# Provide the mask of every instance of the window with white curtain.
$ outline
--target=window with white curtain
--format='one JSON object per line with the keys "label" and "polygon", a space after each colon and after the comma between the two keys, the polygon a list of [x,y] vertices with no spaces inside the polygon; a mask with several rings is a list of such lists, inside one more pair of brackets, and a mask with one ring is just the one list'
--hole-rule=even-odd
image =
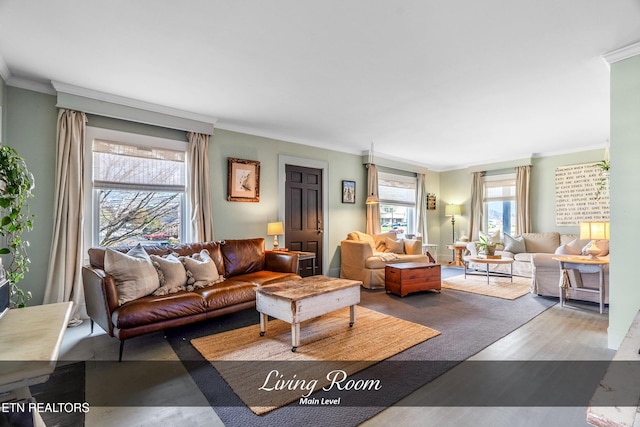
{"label": "window with white curtain", "polygon": [[516,178],[515,174],[502,174],[504,175],[484,176],[483,204],[484,208],[484,217],[483,231],[489,234],[502,233],[515,234],[516,219],[516,214],[515,195],[516,191],[515,182]]}
{"label": "window with white curtain", "polygon": [[158,138],[137,136],[128,141],[126,134],[119,135],[119,141],[114,141],[109,139],[95,138],[90,139],[92,180],[93,201],[91,211],[92,233],[92,246],[131,246],[139,243],[143,245],[174,244],[185,241],[186,225],[184,220],[186,216],[186,152],[187,144],[180,141],[169,141]]}
{"label": "window with white curtain", "polygon": [[379,172],[378,177],[378,193],[380,204],[381,232],[393,231],[401,237],[405,234],[415,234],[416,217],[417,213],[416,207],[417,193],[417,178],[383,172]]}

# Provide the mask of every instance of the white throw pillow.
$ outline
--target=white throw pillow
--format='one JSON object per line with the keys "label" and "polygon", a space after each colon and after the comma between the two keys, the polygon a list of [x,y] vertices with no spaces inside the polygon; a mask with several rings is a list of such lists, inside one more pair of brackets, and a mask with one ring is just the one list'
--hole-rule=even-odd
{"label": "white throw pillow", "polygon": [[157,271],[160,281],[160,287],[153,292],[153,295],[159,296],[177,292],[184,289],[187,282],[187,273],[185,267],[178,257],[172,254],[168,254],[165,258],[157,255],[150,255],[153,264]]}
{"label": "white throw pillow", "polygon": [[139,244],[125,254],[115,250],[107,248],[105,252],[105,260],[104,262],[105,272],[113,276],[116,284],[119,306],[125,303],[150,294],[159,287],[159,278],[150,258],[142,246]]}
{"label": "white throw pillow", "polygon": [[180,259],[184,265],[190,282],[211,282],[218,281],[220,277],[215,264],[209,254],[208,250],[204,249],[199,253],[195,254],[191,257],[180,257]]}

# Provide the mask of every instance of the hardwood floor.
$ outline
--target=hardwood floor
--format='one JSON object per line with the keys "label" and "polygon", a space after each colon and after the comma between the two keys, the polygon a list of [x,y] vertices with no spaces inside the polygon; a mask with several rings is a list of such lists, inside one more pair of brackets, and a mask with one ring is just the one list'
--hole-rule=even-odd
{"label": "hardwood floor", "polygon": [[[607,349],[608,314],[598,314],[596,306],[587,305],[585,309],[560,308],[557,304],[515,331],[476,354],[471,360],[611,360],[615,351]],[[368,427],[395,425],[410,426],[582,426],[588,426],[585,420],[585,408],[493,407],[418,407],[414,404],[435,389],[446,390],[447,380],[456,376],[456,367],[431,383],[361,425]],[[190,401],[201,393],[186,371],[161,386],[157,386],[149,392],[149,398],[157,402],[158,396],[167,396],[172,406],[126,407],[92,407],[85,418],[87,426],[121,425],[154,426],[162,425],[219,426],[224,425],[214,411],[204,403],[197,407],[180,406],[180,396],[189,396]],[[108,336],[97,326],[93,335],[89,335],[89,324],[67,329],[61,351],[61,361],[94,360],[117,360],[118,343]],[[162,333],[157,333],[127,341],[125,353],[130,360],[178,360]],[[100,372],[102,364],[87,364],[87,378],[93,378],[93,383],[86,386],[87,395],[114,391],[104,385],[110,382],[110,372]]]}
{"label": "hardwood floor", "polygon": [[[505,360],[562,361],[581,360],[612,360],[615,351],[607,349],[607,340],[608,314],[598,314],[596,307],[589,304],[583,309],[563,308],[558,305],[552,307],[520,328],[473,356],[470,360],[500,361]],[[372,427],[393,425],[412,426],[498,427],[541,426],[585,427],[590,425],[586,422],[586,407],[417,407],[416,403],[436,390],[441,393],[457,375],[456,367],[406,398],[397,405],[388,409],[362,424],[363,427]]]}

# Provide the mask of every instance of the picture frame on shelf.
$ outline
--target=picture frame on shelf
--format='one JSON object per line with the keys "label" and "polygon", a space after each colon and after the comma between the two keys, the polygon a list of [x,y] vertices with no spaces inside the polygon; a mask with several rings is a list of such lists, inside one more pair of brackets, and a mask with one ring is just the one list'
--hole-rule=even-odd
{"label": "picture frame on shelf", "polygon": [[228,158],[228,194],[227,201],[250,202],[259,202],[260,178],[260,162],[256,161],[234,158]]}
{"label": "picture frame on shelf", "polygon": [[355,204],[355,200],[356,194],[355,195],[356,185],[355,181],[343,180],[342,183],[342,203]]}

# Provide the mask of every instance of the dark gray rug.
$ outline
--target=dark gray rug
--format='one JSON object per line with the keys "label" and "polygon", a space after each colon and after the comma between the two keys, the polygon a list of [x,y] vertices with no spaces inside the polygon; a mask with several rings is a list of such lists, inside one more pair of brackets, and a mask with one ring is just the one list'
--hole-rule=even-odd
{"label": "dark gray rug", "polygon": [[[280,408],[261,416],[256,415],[243,405],[213,367],[203,361],[202,357],[190,344],[191,339],[258,323],[258,314],[252,309],[186,327],[178,328],[166,332],[167,338],[200,389],[226,426],[262,426],[267,425],[290,426],[304,425],[309,426],[354,426],[360,424],[456,365],[529,321],[556,303],[557,300],[543,298],[530,294],[513,301],[445,289],[441,293],[431,292],[419,292],[402,298],[387,294],[383,291],[370,291],[363,289],[361,295],[361,305],[370,309],[430,327],[440,331],[441,335],[419,344],[359,373],[353,380],[372,378],[379,379],[384,385],[381,398],[364,403],[357,398],[368,395],[354,391],[346,397],[344,392],[333,395],[344,399],[340,406],[301,406],[297,403]],[[460,269],[442,268],[442,276],[447,277],[462,273]],[[302,371],[299,378],[305,378]]]}

